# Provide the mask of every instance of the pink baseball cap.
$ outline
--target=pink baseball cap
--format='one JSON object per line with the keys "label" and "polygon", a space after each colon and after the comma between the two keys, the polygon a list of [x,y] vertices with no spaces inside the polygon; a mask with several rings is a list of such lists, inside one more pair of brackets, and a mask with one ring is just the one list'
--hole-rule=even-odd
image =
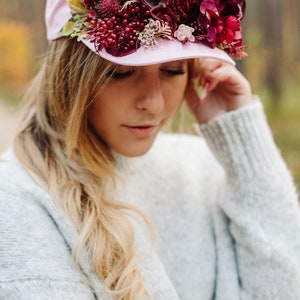
{"label": "pink baseball cap", "polygon": [[177,60],[195,58],[215,58],[235,65],[233,58],[241,58],[247,55],[243,51],[246,47],[242,45],[240,21],[244,15],[245,5],[244,0],[224,0],[222,5],[222,0],[198,0],[182,1],[180,5],[174,0],[157,1],[153,0],[108,0],[104,1],[84,0],[47,0],[46,5],[45,19],[47,32],[47,39],[51,41],[64,37],[75,38],[103,58],[116,64],[132,66],[143,66]]}

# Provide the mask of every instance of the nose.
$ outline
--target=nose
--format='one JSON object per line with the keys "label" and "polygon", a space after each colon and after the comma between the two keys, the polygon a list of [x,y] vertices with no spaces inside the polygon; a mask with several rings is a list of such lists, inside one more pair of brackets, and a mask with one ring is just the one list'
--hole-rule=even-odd
{"label": "nose", "polygon": [[162,112],[164,108],[165,105],[164,100],[161,83],[159,76],[155,75],[145,77],[141,80],[144,82],[140,82],[138,95],[136,99],[136,105],[137,109],[147,111],[153,114],[158,114]]}

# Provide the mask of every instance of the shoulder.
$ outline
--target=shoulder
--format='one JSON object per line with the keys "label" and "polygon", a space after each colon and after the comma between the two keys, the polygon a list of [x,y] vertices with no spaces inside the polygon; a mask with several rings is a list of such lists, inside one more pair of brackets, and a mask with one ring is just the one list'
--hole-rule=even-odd
{"label": "shoulder", "polygon": [[64,237],[59,229],[54,213],[47,208],[46,201],[50,202],[48,194],[39,187],[25,170],[12,153],[1,158],[0,166],[0,245],[0,282],[5,281],[23,279],[33,280],[37,278],[58,279],[64,279],[74,276],[70,251]]}
{"label": "shoulder", "polygon": [[1,221],[6,214],[19,213],[21,214],[23,212],[22,208],[26,210],[33,206],[38,207],[43,198],[46,194],[36,183],[14,155],[14,153],[10,151],[1,156],[0,163],[0,183],[1,181],[0,190],[0,209]]}

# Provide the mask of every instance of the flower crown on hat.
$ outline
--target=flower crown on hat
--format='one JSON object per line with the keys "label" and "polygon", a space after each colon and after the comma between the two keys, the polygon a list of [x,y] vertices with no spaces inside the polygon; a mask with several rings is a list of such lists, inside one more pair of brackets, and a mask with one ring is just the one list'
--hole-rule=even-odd
{"label": "flower crown on hat", "polygon": [[245,0],[164,0],[158,1],[152,0],[66,0],[71,10],[71,17],[61,30],[61,34],[71,38],[86,39],[94,44],[96,51],[100,52],[104,49],[113,56],[124,56],[132,53],[142,46],[149,47],[154,47],[159,44],[159,39],[178,40],[184,44],[189,43],[201,42],[212,48],[218,47],[235,59],[243,58],[247,54],[243,51],[248,47],[242,44],[241,21],[245,11]]}

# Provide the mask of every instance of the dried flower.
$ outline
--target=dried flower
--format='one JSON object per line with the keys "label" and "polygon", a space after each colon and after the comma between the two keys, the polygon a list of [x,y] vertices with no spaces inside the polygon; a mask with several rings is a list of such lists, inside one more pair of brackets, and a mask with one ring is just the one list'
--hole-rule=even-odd
{"label": "dried flower", "polygon": [[144,3],[149,7],[153,7],[157,6],[160,2],[159,0],[142,0],[143,4]]}
{"label": "dried flower", "polygon": [[151,16],[155,19],[159,20],[168,24],[174,30],[176,30],[178,26],[178,19],[174,11],[170,8],[164,5],[159,5],[152,8],[151,12]]}
{"label": "dried flower", "polygon": [[157,39],[160,38],[167,38],[171,39],[172,37],[172,31],[170,27],[168,25],[157,20],[150,19],[148,24],[145,27],[143,31],[138,34],[138,39],[142,45],[147,46],[145,47],[150,46],[152,47],[158,45],[158,43]]}
{"label": "dried flower", "polygon": [[98,2],[97,8],[99,13],[101,17],[111,17],[115,15],[121,8],[121,6],[119,2],[119,0],[102,0]]}
{"label": "dried flower", "polygon": [[184,42],[195,42],[195,36],[193,36],[193,31],[194,33],[195,29],[189,26],[183,24],[182,23],[174,33],[174,37],[176,37],[179,41]]}

